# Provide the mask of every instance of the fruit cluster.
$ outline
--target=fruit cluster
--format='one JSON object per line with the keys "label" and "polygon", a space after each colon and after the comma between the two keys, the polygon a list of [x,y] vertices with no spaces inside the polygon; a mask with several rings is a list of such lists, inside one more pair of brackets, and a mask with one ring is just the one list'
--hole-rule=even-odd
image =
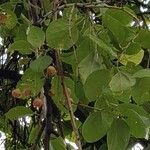
{"label": "fruit cluster", "polygon": [[[22,93],[20,89],[14,89],[12,92],[12,96],[15,98],[28,97],[30,97],[32,94],[31,90],[27,88],[25,90],[24,89]],[[41,108],[43,106],[43,102],[44,103],[42,98],[35,98],[32,103],[33,107],[37,108]]]}
{"label": "fruit cluster", "polygon": [[29,88],[25,88],[21,93],[21,90],[17,88],[17,89],[12,90],[12,96],[16,98],[26,97],[30,97],[32,94],[31,90]]}
{"label": "fruit cluster", "polygon": [[[19,88],[15,88],[17,89],[12,90],[12,96],[15,98],[29,97],[32,96],[32,92],[29,88],[25,88],[22,92]],[[33,105],[33,107],[37,108],[41,108],[42,107],[44,103],[42,98],[37,97],[37,98],[34,99],[32,103]],[[56,67],[50,66],[47,68],[47,73],[46,71],[47,76],[52,76],[52,77],[57,74],[57,70],[54,68]],[[48,96],[54,96],[54,91],[50,90],[48,94],[50,95]]]}

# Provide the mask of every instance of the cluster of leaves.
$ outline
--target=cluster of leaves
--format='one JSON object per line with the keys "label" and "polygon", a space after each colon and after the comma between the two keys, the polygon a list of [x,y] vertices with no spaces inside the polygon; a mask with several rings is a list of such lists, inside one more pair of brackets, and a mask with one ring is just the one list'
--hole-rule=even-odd
{"label": "cluster of leaves", "polygon": [[[21,99],[12,99],[9,94],[8,98],[15,102],[3,111],[0,120],[2,122],[0,130],[7,135],[6,144],[9,150],[12,145],[17,149],[28,148],[32,147],[36,144],[42,148],[44,133],[40,137],[37,131],[41,125],[40,120],[43,110],[37,110],[31,106],[33,98],[38,96],[46,82],[50,82],[50,90],[55,92],[51,100],[60,112],[60,118],[62,125],[56,122],[57,119],[54,111],[52,115],[54,118],[51,123],[59,130],[60,125],[63,134],[50,140],[53,149],[69,149],[63,142],[65,137],[75,142],[74,132],[71,127],[69,111],[65,103],[64,92],[60,81],[61,78],[59,74],[46,81],[45,69],[50,65],[54,65],[59,70],[55,56],[55,50],[59,53],[62,64],[65,84],[71,91],[72,104],[74,115],[79,119],[75,121],[78,127],[83,150],[93,149],[124,150],[130,147],[136,141],[149,140],[150,119],[149,115],[150,111],[150,107],[149,103],[150,97],[150,41],[150,32],[148,29],[148,23],[149,15],[141,13],[138,6],[139,1],[129,1],[124,4],[117,2],[108,3],[96,2],[86,2],[79,1],[75,4],[69,0],[65,3],[60,2],[57,7],[53,8],[55,1],[45,0],[34,4],[32,1],[20,0],[11,0],[0,4],[0,35],[3,39],[3,46],[6,50],[8,56],[12,57],[17,52],[18,61],[17,64],[17,71],[23,70],[24,72],[21,78],[14,86],[22,91],[26,88],[32,89],[32,97],[21,97]],[[24,133],[25,138],[21,140],[18,132]],[[27,124],[26,116],[31,116],[31,121]],[[22,126],[21,121],[26,124]],[[57,15],[57,20],[53,18]],[[11,70],[16,70],[16,68],[11,68]],[[1,94],[4,95],[3,88]],[[14,130],[15,126],[19,129]],[[15,137],[15,130],[17,133]]]}

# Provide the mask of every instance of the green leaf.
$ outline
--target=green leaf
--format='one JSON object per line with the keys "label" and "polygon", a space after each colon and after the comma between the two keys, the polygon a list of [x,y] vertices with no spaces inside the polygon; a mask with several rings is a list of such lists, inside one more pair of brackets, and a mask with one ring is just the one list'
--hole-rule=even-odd
{"label": "green leaf", "polygon": [[[127,14],[125,11],[117,9],[108,9],[106,12],[106,14],[110,15],[112,17],[117,20],[119,20],[121,24],[125,25],[129,25],[132,21],[132,19],[133,19],[131,15]],[[125,9],[129,9],[128,12],[130,10],[131,11],[129,8],[125,7],[123,8]]]}
{"label": "green leaf", "polygon": [[79,67],[79,71],[83,82],[84,83],[89,75],[93,72],[97,70],[103,69],[104,67],[102,64],[102,60],[103,62],[101,55],[100,57],[99,53],[95,52],[93,52],[91,53],[80,62],[78,66]]}
{"label": "green leaf", "polygon": [[114,93],[114,98],[119,101],[126,103],[129,103],[131,99],[131,89],[127,89],[129,90],[126,90],[119,92]]}
{"label": "green leaf", "polygon": [[11,109],[5,114],[6,118],[11,120],[12,121],[17,119],[23,117],[30,115],[34,114],[33,113],[32,110],[26,107],[22,106],[17,106]]}
{"label": "green leaf", "polygon": [[27,38],[26,31],[28,26],[26,24],[22,24],[18,26],[16,26],[13,30],[13,31],[15,35],[14,41],[23,40],[27,40]]}
{"label": "green leaf", "polygon": [[45,39],[45,34],[41,28],[35,26],[31,26],[30,28],[29,26],[29,30],[27,35],[27,39],[29,43],[31,43],[32,46],[36,48],[40,48],[44,43]]}
{"label": "green leaf", "polygon": [[119,72],[113,76],[111,82],[109,83],[110,87],[113,92],[120,92],[126,90],[127,90],[134,85],[136,81],[130,74],[122,72]]}
{"label": "green leaf", "polygon": [[144,77],[146,78],[142,78],[138,79],[135,85],[132,89],[132,96],[135,101],[139,104],[143,104],[145,102],[150,100],[150,78]]}
{"label": "green leaf", "polygon": [[140,30],[138,35],[136,39],[135,38],[135,42],[139,42],[143,48],[148,49],[150,48],[150,41],[149,43],[150,35],[150,31],[146,30]]}
{"label": "green leaf", "polygon": [[95,49],[94,44],[88,37],[84,36],[83,35],[82,40],[81,39],[79,45],[77,45],[76,54],[76,56],[75,55],[73,51],[72,51],[68,53],[62,53],[62,54],[61,56],[63,61],[67,63],[72,65],[73,67],[75,66],[77,62],[76,63],[76,58],[77,56],[78,62],[79,64],[84,58],[88,57],[89,54],[93,52],[94,52]]}
{"label": "green leaf", "polygon": [[92,35],[88,35],[89,38],[94,42],[103,50],[108,54],[110,54],[112,56],[117,57],[116,50],[114,47],[111,47],[104,42],[104,41],[99,38],[97,38],[97,37]]}
{"label": "green leaf", "polygon": [[52,150],[66,150],[65,142],[64,141],[61,137],[57,137],[57,138],[51,140],[51,142]]}
{"label": "green leaf", "polygon": [[130,130],[128,126],[124,120],[120,119],[115,119],[117,120],[114,120],[112,124],[110,129],[107,134],[107,140],[108,150],[125,150],[128,144],[130,136]]}
{"label": "green leaf", "polygon": [[[82,127],[82,134],[84,138],[87,142],[91,142],[89,143],[95,142],[97,141],[105,135],[107,131],[108,127],[107,123],[105,121],[103,122],[101,115],[101,113],[99,112],[95,112],[91,114],[90,114],[84,123]],[[92,131],[97,131],[95,132]]]}
{"label": "green leaf", "polygon": [[140,53],[138,52],[142,49],[141,48],[140,44],[135,42],[131,41],[128,46],[128,47],[124,49],[126,50],[124,50],[127,55],[136,55],[138,53]]}
{"label": "green leaf", "polygon": [[90,101],[95,100],[100,96],[103,90],[107,87],[108,87],[108,85],[110,81],[111,78],[110,71],[106,69],[102,69],[104,70],[100,70],[96,71],[89,75],[84,85],[85,94],[86,96]]}
{"label": "green leaf", "polygon": [[12,29],[16,26],[17,22],[17,18],[15,14],[15,13],[10,10],[6,9],[7,10],[3,10],[5,11],[7,15],[7,19],[5,25],[8,29]]}
{"label": "green leaf", "polygon": [[145,117],[140,115],[140,114],[135,111],[131,109],[130,109],[126,108],[128,109],[123,109],[121,110],[123,114],[124,115],[128,118],[125,119],[127,123],[130,128],[130,131],[133,136],[137,138],[144,138],[146,137],[147,129],[150,125],[149,121],[150,123],[150,120],[149,119]]}
{"label": "green leaf", "polygon": [[74,90],[76,96],[79,100],[81,103],[86,103],[86,99],[84,89],[83,84],[80,78],[79,77],[75,79]]}
{"label": "green leaf", "polygon": [[69,22],[65,21],[67,20],[62,19],[58,19],[58,20],[51,22],[48,27],[46,33],[46,39],[49,46],[56,49],[68,49],[73,46],[76,42],[78,38],[78,31],[76,26],[74,25],[69,25]]}
{"label": "green leaf", "polygon": [[26,42],[28,41],[23,40],[20,40],[16,41],[12,44],[9,46],[8,50],[9,52],[13,51],[17,51],[22,54],[31,54],[33,51],[31,46],[30,43]]}
{"label": "green leaf", "polygon": [[44,55],[46,56],[41,56],[39,57],[30,64],[30,68],[34,71],[36,72],[40,72],[43,73],[44,69],[46,69],[50,64],[52,60],[51,57]]}
{"label": "green leaf", "polygon": [[123,103],[121,105],[120,103],[118,107],[121,112],[121,113],[125,113],[126,115],[126,111],[127,113],[129,109],[132,110],[133,110],[139,114],[141,116],[148,117],[148,115],[146,111],[145,111],[143,107],[135,104],[127,103],[129,104],[125,103],[127,104]]}
{"label": "green leaf", "polygon": [[87,36],[83,36],[81,41],[79,42],[82,42],[78,44],[80,45],[78,46],[76,51],[78,60],[79,63],[91,53],[93,52],[94,54],[95,49],[94,42],[90,40]]}
{"label": "green leaf", "polygon": [[143,69],[141,70],[140,70],[135,73],[134,74],[133,76],[137,78],[139,78],[150,77],[150,69]]}
{"label": "green leaf", "polygon": [[118,101],[117,100],[114,96],[111,90],[106,89],[107,90],[104,90],[102,94],[98,99],[97,97],[97,101],[95,103],[94,107],[96,108],[103,109],[107,109],[109,111],[113,106],[117,106],[118,105]]}
{"label": "green leaf", "polygon": [[139,52],[133,55],[122,54],[119,61],[120,61],[120,63],[124,64],[122,65],[127,65],[128,62],[134,63],[136,65],[140,64],[144,56],[144,52],[145,51],[141,50]]}
{"label": "green leaf", "polygon": [[21,90],[24,90],[25,88],[29,88],[32,92],[34,95],[32,96],[36,96],[41,90],[43,86],[44,82],[44,78],[42,78],[43,74],[38,72],[33,71],[31,68],[28,68],[23,75],[20,81],[18,82],[17,87],[18,88]]}
{"label": "green leaf", "polygon": [[146,102],[143,104],[142,105],[143,109],[149,114],[150,114],[150,102],[148,102],[150,101]]}
{"label": "green leaf", "polygon": [[129,27],[125,27],[124,25],[119,22],[121,21],[117,19],[119,18],[113,18],[115,17],[110,15],[112,14],[107,14],[106,12],[103,16],[103,22],[104,26],[106,26],[113,34],[117,40],[120,45],[124,47],[125,46],[127,45],[130,40],[134,37],[134,33]]}
{"label": "green leaf", "polygon": [[36,127],[32,127],[32,131],[31,129],[30,134],[28,139],[28,143],[33,144],[35,141],[38,135],[38,132],[36,131],[39,131],[39,125],[34,126]]}

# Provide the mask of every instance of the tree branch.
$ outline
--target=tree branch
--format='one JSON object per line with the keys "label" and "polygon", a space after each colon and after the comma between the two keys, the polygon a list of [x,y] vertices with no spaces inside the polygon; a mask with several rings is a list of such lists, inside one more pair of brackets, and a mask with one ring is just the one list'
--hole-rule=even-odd
{"label": "tree branch", "polygon": [[[65,8],[71,7],[75,6],[73,7],[82,8],[107,8],[121,10],[125,12],[138,22],[139,20],[136,15],[132,14],[132,13],[125,9],[124,8],[124,7],[111,6],[106,4],[102,2],[95,2],[91,3],[72,3],[64,4],[60,6],[57,7],[43,16],[45,18],[52,14],[55,14],[56,12],[61,10]],[[44,20],[40,20],[37,22],[41,22]]]}
{"label": "tree branch", "polygon": [[58,71],[58,75],[60,76],[61,80],[61,84],[63,89],[63,93],[67,103],[69,112],[70,115],[72,128],[75,134],[76,142],[77,145],[79,150],[82,150],[81,141],[80,142],[80,137],[76,123],[73,110],[72,107],[72,106],[69,95],[67,89],[66,85],[65,84],[63,70],[62,63],[60,59],[60,57],[58,51],[55,50],[56,64]]}

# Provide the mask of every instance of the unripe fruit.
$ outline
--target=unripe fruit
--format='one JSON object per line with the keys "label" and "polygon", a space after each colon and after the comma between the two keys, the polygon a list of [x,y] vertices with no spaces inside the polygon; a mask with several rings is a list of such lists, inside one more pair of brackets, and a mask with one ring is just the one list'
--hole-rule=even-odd
{"label": "unripe fruit", "polygon": [[38,98],[36,98],[32,101],[34,102],[32,103],[34,107],[39,108],[41,108],[42,107],[44,103],[42,99]]}
{"label": "unripe fruit", "polygon": [[56,67],[50,66],[47,68],[47,75],[49,76],[53,76],[57,74],[57,70],[54,68]]}
{"label": "unripe fruit", "polygon": [[30,89],[29,88],[25,88],[27,89],[24,89],[22,94],[24,97],[28,97],[32,95],[32,93]]}
{"label": "unripe fruit", "polygon": [[20,98],[22,95],[21,91],[19,90],[21,89],[14,89],[12,92],[12,96],[16,98]]}

